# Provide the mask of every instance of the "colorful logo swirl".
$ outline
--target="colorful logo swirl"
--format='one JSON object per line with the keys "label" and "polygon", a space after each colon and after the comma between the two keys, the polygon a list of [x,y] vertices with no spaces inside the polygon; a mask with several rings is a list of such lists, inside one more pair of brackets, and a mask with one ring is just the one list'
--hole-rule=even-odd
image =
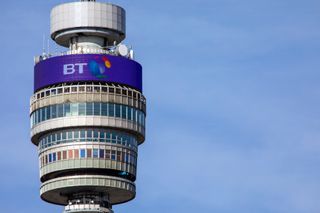
{"label": "colorful logo swirl", "polygon": [[104,73],[108,70],[106,69],[110,69],[112,65],[108,58],[105,56],[102,57],[98,57],[94,58],[97,60],[90,60],[88,64],[89,69],[92,75],[100,79],[107,78],[107,75]]}

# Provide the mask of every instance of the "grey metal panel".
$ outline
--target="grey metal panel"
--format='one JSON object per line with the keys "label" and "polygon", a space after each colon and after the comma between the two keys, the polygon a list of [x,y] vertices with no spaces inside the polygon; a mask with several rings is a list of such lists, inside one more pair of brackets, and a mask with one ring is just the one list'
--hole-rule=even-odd
{"label": "grey metal panel", "polygon": [[[92,28],[92,30],[87,32],[92,35],[96,35],[103,36],[109,39],[114,39],[120,42],[125,38],[125,10],[118,6],[107,3],[95,2],[73,2],[56,6],[51,12],[51,34],[53,39],[56,39],[59,44],[66,46],[65,41],[69,39],[76,32],[72,32],[59,35],[63,31],[73,30],[78,28]],[[118,24],[110,26],[110,22],[114,22]],[[108,31],[108,33],[103,33],[103,31]],[[96,31],[100,29],[100,33]],[[62,35],[59,39],[56,38]],[[83,29],[79,31],[83,31]]]}
{"label": "grey metal panel", "polygon": [[98,191],[102,193],[110,194],[110,200],[111,204],[116,204],[126,202],[132,200],[135,196],[135,184],[130,181],[125,179],[108,176],[82,175],[84,176],[76,176],[57,178],[43,183],[40,190],[41,195],[42,199],[52,203],[63,205],[67,205],[68,201],[68,194],[76,192],[82,189],[93,190]]}

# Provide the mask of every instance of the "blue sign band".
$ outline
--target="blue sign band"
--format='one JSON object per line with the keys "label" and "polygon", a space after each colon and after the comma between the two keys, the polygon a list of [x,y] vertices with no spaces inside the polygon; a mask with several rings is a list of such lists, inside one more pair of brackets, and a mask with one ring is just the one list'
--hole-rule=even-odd
{"label": "blue sign band", "polygon": [[36,64],[34,71],[34,91],[56,84],[74,82],[86,82],[90,81],[123,84],[142,92],[142,68],[140,64],[132,60],[123,57],[117,56],[97,54],[80,54],[78,55],[72,55],[53,57],[42,61]]}

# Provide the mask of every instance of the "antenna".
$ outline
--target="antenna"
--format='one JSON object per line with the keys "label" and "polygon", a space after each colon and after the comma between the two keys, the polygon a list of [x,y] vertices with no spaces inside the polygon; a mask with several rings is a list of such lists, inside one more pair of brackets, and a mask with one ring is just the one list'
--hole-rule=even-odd
{"label": "antenna", "polygon": [[45,34],[43,34],[43,41],[42,54],[44,57],[45,53]]}
{"label": "antenna", "polygon": [[47,42],[47,54],[50,55],[50,41],[48,37]]}

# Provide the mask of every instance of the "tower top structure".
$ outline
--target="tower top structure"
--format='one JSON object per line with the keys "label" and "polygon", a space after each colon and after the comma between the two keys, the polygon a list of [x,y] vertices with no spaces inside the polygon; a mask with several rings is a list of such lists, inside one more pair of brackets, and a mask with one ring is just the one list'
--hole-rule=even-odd
{"label": "tower top structure", "polygon": [[71,49],[75,49],[79,46],[87,46],[100,48],[117,44],[124,40],[126,36],[126,15],[125,11],[122,7],[109,3],[97,2],[93,0],[80,1],[62,4],[53,8],[51,12],[51,38],[58,44],[65,47],[69,47]]}

